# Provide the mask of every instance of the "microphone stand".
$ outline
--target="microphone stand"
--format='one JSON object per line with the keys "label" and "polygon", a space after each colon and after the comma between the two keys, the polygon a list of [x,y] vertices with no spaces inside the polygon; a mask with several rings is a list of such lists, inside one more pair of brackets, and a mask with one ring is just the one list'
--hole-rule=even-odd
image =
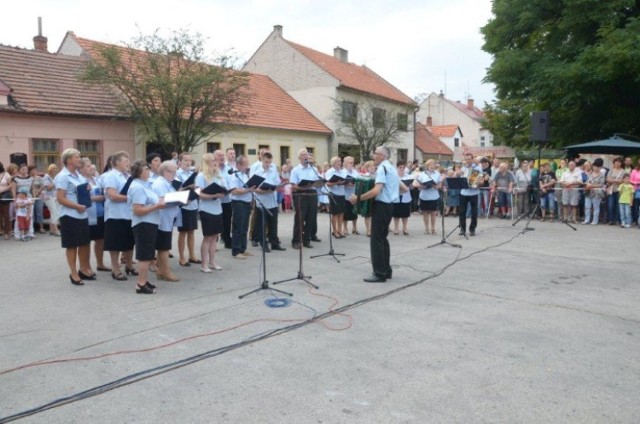
{"label": "microphone stand", "polygon": [[[340,264],[340,260],[336,256],[345,256],[345,253],[336,253],[333,248],[332,238],[332,221],[331,206],[331,202],[335,203],[334,193],[332,193],[327,185],[327,181],[325,180],[323,187],[330,200],[329,211],[329,252],[325,254],[310,256],[310,260],[318,257],[329,256],[333,257]],[[319,179],[322,179],[315,169],[313,168],[315,172]]]}
{"label": "microphone stand", "polygon": [[[262,242],[262,266],[261,264],[262,272],[262,280],[260,285],[258,288],[237,297],[241,299],[251,294],[264,290],[269,290],[284,294],[289,296],[293,296],[293,294],[270,287],[267,279],[266,270],[266,249],[267,245],[265,237],[265,226],[266,218],[265,213],[272,217],[273,215],[269,210],[265,208],[263,203],[260,201],[255,192],[251,192],[253,198],[257,205],[261,208],[262,218],[261,226]],[[243,188],[249,189],[246,184],[238,175],[238,171],[230,171],[242,184]]]}
{"label": "microphone stand", "polygon": [[441,214],[442,238],[440,242],[430,245],[426,248],[430,248],[444,244],[453,247],[462,248],[461,245],[449,242],[447,239],[455,230],[459,228],[459,225],[450,232],[449,235],[445,236],[445,229],[444,210],[446,203],[448,195],[448,190],[442,192],[444,193]]}
{"label": "microphone stand", "polygon": [[299,235],[299,268],[296,277],[291,278],[274,282],[274,285],[282,283],[296,280],[300,280],[315,288],[316,289],[320,288],[309,281],[311,277],[310,275],[305,275],[303,269],[303,225],[301,209],[301,198],[306,194],[302,193],[298,193],[296,197],[296,214],[298,215]]}

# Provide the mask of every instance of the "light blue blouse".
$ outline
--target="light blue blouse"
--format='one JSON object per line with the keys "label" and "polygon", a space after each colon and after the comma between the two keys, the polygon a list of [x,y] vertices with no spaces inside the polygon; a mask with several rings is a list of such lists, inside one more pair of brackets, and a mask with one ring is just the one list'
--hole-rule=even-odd
{"label": "light blue blouse", "polygon": [[[160,217],[159,230],[166,232],[171,232],[176,222],[176,218],[180,215],[180,208],[177,206],[169,206],[159,210]],[[167,193],[176,191],[171,184],[164,177],[158,176],[153,182],[151,186],[152,190],[160,197],[164,197]]]}
{"label": "light blue blouse", "polygon": [[150,184],[139,179],[135,179],[130,186],[127,195],[127,203],[131,211],[132,221],[131,227],[134,227],[141,223],[147,223],[159,225],[160,221],[160,214],[158,209],[155,210],[147,214],[140,216],[133,213],[133,204],[139,204],[145,206],[153,205],[159,203],[159,197],[151,188]]}
{"label": "light blue blouse", "polygon": [[106,221],[110,219],[132,220],[131,210],[126,201],[121,202],[111,200],[108,195],[106,195],[108,188],[114,188],[118,195],[128,180],[128,175],[113,168],[112,170],[102,175],[101,180],[102,178],[103,189],[105,193],[105,210],[104,215]]}
{"label": "light blue blouse", "polygon": [[[419,200],[430,201],[439,199],[439,193],[437,187],[431,187],[433,188],[425,189],[421,188],[419,194]],[[418,175],[418,180],[421,184],[432,180],[437,184],[439,183],[440,179],[440,173],[436,171],[431,172],[423,171]]]}
{"label": "light blue blouse", "polygon": [[[221,199],[206,199],[200,198],[199,203],[199,210],[213,215],[218,215],[222,214],[222,210]],[[206,181],[204,174],[199,173],[196,178],[196,186],[200,188],[204,188],[213,183],[215,183],[224,187],[225,186],[223,182],[220,178],[214,178],[210,181]]]}
{"label": "light blue blouse", "polygon": [[[65,190],[65,197],[72,202],[76,203],[78,202],[77,191],[77,186],[88,182],[85,178],[76,171],[75,173],[71,173],[65,166],[57,175],[54,180],[56,190]],[[68,216],[77,219],[87,219],[88,217],[87,211],[81,212],[58,203],[59,216]]]}

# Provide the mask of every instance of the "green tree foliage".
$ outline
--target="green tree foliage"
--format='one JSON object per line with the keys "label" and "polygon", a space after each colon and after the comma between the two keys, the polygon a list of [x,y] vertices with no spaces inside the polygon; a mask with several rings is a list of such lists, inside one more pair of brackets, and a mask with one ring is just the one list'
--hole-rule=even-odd
{"label": "green tree foliage", "polygon": [[485,41],[483,49],[494,57],[484,81],[496,84],[496,104],[487,108],[487,125],[497,137],[512,145],[525,145],[530,133],[529,112],[547,110],[551,113],[551,134],[553,144],[557,146],[607,137],[616,132],[640,135],[640,1],[625,0],[493,0],[493,18],[481,29]]}
{"label": "green tree foliage", "polygon": [[248,75],[234,69],[230,56],[220,56],[210,62],[204,53],[204,43],[201,35],[179,30],[165,38],[157,31],[151,35],[141,35],[125,46],[99,45],[92,54],[92,59],[82,77],[86,82],[106,85],[113,88],[121,96],[123,111],[138,123],[145,142],[159,143],[169,151],[189,151],[213,135],[225,131],[232,124],[242,124],[244,106],[248,100]]}

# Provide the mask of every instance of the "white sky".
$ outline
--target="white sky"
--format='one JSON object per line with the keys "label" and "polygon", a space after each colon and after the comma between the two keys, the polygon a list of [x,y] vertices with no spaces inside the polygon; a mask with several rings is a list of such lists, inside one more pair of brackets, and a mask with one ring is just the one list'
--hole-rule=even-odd
{"label": "white sky", "polygon": [[448,99],[464,101],[470,94],[479,107],[494,100],[493,87],[481,82],[492,58],[481,50],[483,39],[478,29],[491,18],[491,0],[319,0],[181,0],[177,1],[119,0],[104,1],[86,0],[24,0],[7,2],[2,8],[4,13],[0,26],[0,44],[32,48],[32,37],[37,34],[37,16],[43,17],[43,35],[48,36],[49,51],[56,52],[66,31],[71,30],[81,37],[111,43],[129,41],[139,33],[150,34],[156,29],[166,30],[182,28],[201,33],[207,40],[207,51],[211,53],[231,51],[244,62],[259,46],[277,24],[283,25],[284,38],[328,54],[333,54],[333,48],[339,46],[348,50],[351,63],[365,64],[412,98],[419,93],[445,91]]}

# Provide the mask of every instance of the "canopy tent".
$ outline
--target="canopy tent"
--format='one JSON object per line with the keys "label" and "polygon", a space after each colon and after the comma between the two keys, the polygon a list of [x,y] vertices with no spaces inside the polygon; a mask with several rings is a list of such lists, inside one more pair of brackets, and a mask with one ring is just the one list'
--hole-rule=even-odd
{"label": "canopy tent", "polygon": [[[565,152],[562,150],[542,149],[540,153],[541,159],[559,159],[565,157]],[[538,150],[517,150],[515,156],[520,160],[538,160]]]}
{"label": "canopy tent", "polygon": [[575,157],[581,153],[594,153],[620,155],[633,155],[640,154],[640,142],[631,141],[621,137],[616,134],[613,137],[606,139],[585,143],[574,145],[564,147],[569,157]]}

